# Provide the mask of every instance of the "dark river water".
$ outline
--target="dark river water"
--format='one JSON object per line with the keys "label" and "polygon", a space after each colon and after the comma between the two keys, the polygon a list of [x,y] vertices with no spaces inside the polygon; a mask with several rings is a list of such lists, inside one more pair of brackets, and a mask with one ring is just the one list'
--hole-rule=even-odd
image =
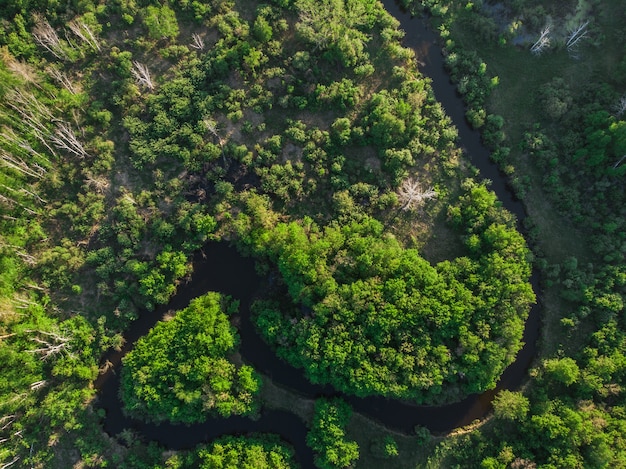
{"label": "dark river water", "polygon": [[[233,248],[224,243],[212,243],[195,257],[193,279],[185,285],[180,286],[176,295],[168,305],[160,307],[153,313],[145,313],[135,322],[125,336],[127,344],[123,350],[106,357],[114,366],[97,380],[96,386],[99,390],[99,406],[105,410],[104,429],[108,434],[115,435],[125,429],[132,429],[145,441],[155,441],[169,449],[187,449],[220,436],[258,432],[275,433],[294,446],[298,462],[304,468],[313,467],[313,454],[305,443],[306,428],[303,422],[293,414],[285,411],[265,411],[255,420],[243,417],[211,419],[202,424],[193,425],[149,424],[124,416],[118,396],[119,382],[119,365],[122,356],[130,350],[137,339],[148,332],[166,312],[184,308],[190,300],[208,291],[218,291],[240,300],[239,332],[241,337],[240,351],[244,360],[279,385],[311,398],[323,396],[342,396],[356,411],[400,432],[411,434],[417,424],[436,432],[446,432],[484,417],[491,409],[491,400],[500,389],[516,389],[524,381],[535,352],[540,323],[539,306],[534,306],[530,311],[523,337],[525,344],[517,356],[516,361],[505,370],[496,389],[479,395],[472,395],[460,402],[443,406],[417,406],[394,400],[374,397],[358,398],[342,395],[331,388],[312,385],[304,377],[301,371],[278,359],[255,331],[250,319],[249,307],[262,282],[255,272],[253,260],[242,256]],[[443,58],[435,35],[422,20],[413,18],[404,12],[391,0],[383,0],[387,10],[401,22],[401,27],[406,33],[404,44],[416,50],[422,74],[431,78],[435,95],[459,131],[459,142],[474,165],[479,168],[482,177],[492,181],[491,187],[507,209],[523,220],[525,213],[522,204],[514,198],[505,178],[489,158],[489,153],[481,142],[479,133],[470,128],[465,119],[465,108],[443,67]],[[538,275],[534,272],[530,282],[538,292]]]}

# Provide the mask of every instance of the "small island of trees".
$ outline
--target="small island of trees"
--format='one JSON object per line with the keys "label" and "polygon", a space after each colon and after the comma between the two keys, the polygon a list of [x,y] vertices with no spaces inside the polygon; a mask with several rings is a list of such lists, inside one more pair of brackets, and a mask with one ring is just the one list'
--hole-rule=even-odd
{"label": "small island of trees", "polygon": [[237,304],[216,293],[210,292],[191,301],[188,307],[178,312],[169,320],[160,322],[145,336],[139,339],[132,351],[124,357],[122,371],[120,392],[126,411],[132,415],[158,422],[165,420],[175,423],[192,423],[204,421],[209,414],[225,417],[236,414],[249,414],[257,411],[258,403],[255,399],[261,385],[260,379],[249,365],[236,366],[227,357],[236,350],[238,339],[236,331],[229,321],[229,315],[236,311]]}

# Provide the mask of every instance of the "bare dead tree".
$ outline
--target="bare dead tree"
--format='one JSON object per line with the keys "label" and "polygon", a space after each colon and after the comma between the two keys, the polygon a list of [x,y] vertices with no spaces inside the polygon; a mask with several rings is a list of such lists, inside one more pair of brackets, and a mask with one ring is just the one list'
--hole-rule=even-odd
{"label": "bare dead tree", "polygon": [[[0,248],[10,248],[11,252],[13,252],[24,260],[27,264],[32,265],[36,265],[37,261],[35,257],[22,251],[20,246],[12,245],[0,242]],[[9,337],[14,334],[7,336],[2,336],[1,338]]]}
{"label": "bare dead tree", "polygon": [[57,124],[55,131],[50,135],[50,139],[57,148],[65,150],[77,156],[82,159],[89,156],[83,145],[76,136],[70,125],[64,122],[62,122]]}
{"label": "bare dead tree", "polygon": [[0,469],[7,469],[20,460],[20,458],[19,456],[15,456],[13,460],[8,463],[4,464],[1,467],[0,465]]}
{"label": "bare dead tree", "polygon": [[6,49],[0,49],[0,58],[11,72],[17,75],[26,82],[38,86],[39,79],[34,68],[30,64],[18,60]]}
{"label": "bare dead tree", "polygon": [[30,384],[30,386],[29,386],[31,390],[35,391],[47,385],[47,381],[45,380],[41,380]]}
{"label": "bare dead tree", "polygon": [[[48,107],[40,103],[38,99],[30,93],[17,89],[7,92],[8,104],[22,117],[22,121],[52,154],[56,156],[53,146],[75,155],[82,159],[89,156],[84,146],[68,123],[56,119]],[[4,128],[0,136],[30,153],[37,154],[28,143],[15,135],[15,133]],[[56,122],[55,130],[50,130],[48,125],[52,122]]]}
{"label": "bare dead tree", "polygon": [[588,32],[587,27],[589,24],[589,19],[587,21],[581,24],[570,32],[566,44],[567,49],[571,51],[574,47],[575,48],[579,41],[587,36]]}
{"label": "bare dead tree", "polygon": [[17,189],[15,189],[4,184],[0,184],[0,188],[3,188],[8,191],[17,194],[24,194],[29,195],[38,200],[44,202],[43,199],[39,198],[37,195],[30,192],[23,188]]}
{"label": "bare dead tree", "polygon": [[34,14],[35,25],[32,32],[37,43],[38,43],[58,59],[63,60],[67,58],[67,54],[63,48],[61,41],[58,35],[45,18],[38,14]]}
{"label": "bare dead tree", "polygon": [[541,32],[539,39],[531,46],[530,51],[535,55],[541,55],[550,45],[550,40],[549,36],[550,32],[550,25],[546,25]]}
{"label": "bare dead tree", "polygon": [[[38,304],[33,301],[28,299],[21,296],[15,295],[12,299],[12,301],[15,305],[17,308],[22,309],[37,305]],[[42,291],[44,291],[44,289],[38,288]],[[32,284],[27,286],[32,287]]]}
{"label": "bare dead tree", "polygon": [[41,354],[41,360],[45,360],[64,351],[69,353],[68,349],[70,341],[70,339],[59,334],[55,333],[37,330],[27,330],[24,332],[37,334],[30,339],[43,347],[27,351],[30,353]]}
{"label": "bare dead tree", "polygon": [[25,176],[31,177],[37,179],[41,179],[45,173],[45,170],[38,165],[31,166],[22,159],[15,155],[8,152],[0,147],[0,163],[20,173]]}
{"label": "bare dead tree", "polygon": [[37,215],[37,212],[34,211],[28,207],[23,204],[22,204],[14,199],[2,194],[0,194],[0,203],[4,203],[4,204],[12,207],[13,206],[18,206],[22,208],[25,212],[31,215]]}
{"label": "bare dead tree", "polygon": [[223,146],[224,142],[222,138],[219,134],[217,128],[217,122],[211,119],[207,118],[205,118],[202,122],[209,133],[210,133],[217,139],[220,146]]}
{"label": "bare dead tree", "polygon": [[16,417],[15,413],[10,415],[7,415],[0,418],[0,425],[2,425],[2,427],[0,427],[0,430],[4,430],[11,426],[15,421]]}
{"label": "bare dead tree", "polygon": [[621,157],[619,161],[618,161],[613,165],[613,169],[615,169],[626,159],[626,155],[625,155]]}
{"label": "bare dead tree", "polygon": [[105,193],[109,189],[110,183],[108,179],[103,176],[95,176],[89,173],[86,174],[85,182],[88,186],[92,188],[98,193]]}
{"label": "bare dead tree", "polygon": [[616,116],[619,117],[626,112],[626,96],[622,96],[618,101],[613,107],[613,111],[614,111]]}
{"label": "bare dead tree", "polygon": [[8,105],[18,113],[22,119],[22,123],[30,129],[35,137],[56,157],[56,154],[48,142],[49,131],[44,123],[52,122],[54,119],[52,112],[45,106],[38,101],[36,97],[29,93],[18,89],[11,89],[6,96]]}
{"label": "bare dead tree", "polygon": [[101,49],[98,41],[94,34],[91,30],[88,25],[81,21],[75,19],[69,22],[68,26],[73,33],[95,51],[101,51]]}
{"label": "bare dead tree", "polygon": [[61,71],[54,67],[48,67],[46,70],[49,75],[72,94],[76,94],[77,90],[67,76]]}
{"label": "bare dead tree", "polygon": [[[3,127],[0,133],[0,141],[16,152],[20,152],[24,155],[29,157],[29,165],[31,169],[35,170],[43,175],[48,171],[42,166],[48,164],[48,157],[43,155],[32,148],[31,144],[20,136],[11,127]],[[41,162],[41,165],[40,165],[37,161]]]}
{"label": "bare dead tree", "polygon": [[202,38],[199,34],[195,33],[192,36],[192,42],[189,46],[195,49],[200,50],[204,50],[205,46],[204,40]]}
{"label": "bare dead tree", "polygon": [[138,83],[139,84],[145,86],[151,90],[155,89],[147,66],[136,61],[133,61],[133,67],[131,70],[131,72]]}
{"label": "bare dead tree", "polygon": [[[219,145],[223,149],[225,142],[225,140],[219,135],[217,127],[217,122],[209,118],[205,118],[202,122],[209,133],[211,133],[217,140]],[[222,150],[222,159],[225,166],[226,164],[226,157],[224,152]]]}
{"label": "bare dead tree", "polygon": [[510,469],[536,469],[537,466],[536,463],[531,460],[527,459],[523,459],[518,457],[511,464]]}
{"label": "bare dead tree", "polygon": [[37,194],[26,189],[26,188],[23,187],[19,189],[19,193],[20,192],[35,199],[39,203],[44,205],[47,204],[47,201],[43,199]]}
{"label": "bare dead tree", "polygon": [[402,205],[401,210],[410,210],[417,207],[427,200],[438,197],[438,195],[432,187],[426,190],[422,190],[420,183],[408,177],[402,184],[398,190],[399,199]]}
{"label": "bare dead tree", "polygon": [[29,121],[36,121],[40,123],[41,119],[51,121],[54,116],[48,107],[44,105],[31,93],[22,90],[18,88],[14,88],[7,92],[7,104],[19,113]]}

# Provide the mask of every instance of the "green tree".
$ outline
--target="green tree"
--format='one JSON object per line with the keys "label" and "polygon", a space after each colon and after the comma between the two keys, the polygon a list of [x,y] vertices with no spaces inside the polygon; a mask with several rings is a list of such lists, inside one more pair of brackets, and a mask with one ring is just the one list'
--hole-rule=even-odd
{"label": "green tree", "polygon": [[278,438],[271,435],[248,437],[226,437],[220,438],[207,447],[198,449],[199,465],[200,469],[240,469],[244,468],[257,469],[291,469],[297,466],[293,457],[293,450],[287,447]]}
{"label": "green tree", "polygon": [[153,39],[158,40],[166,38],[171,39],[175,39],[179,32],[178,21],[177,23],[175,12],[169,6],[165,5],[158,6],[150,5],[143,11],[143,22],[148,31],[149,36]]}
{"label": "green tree", "polygon": [[501,390],[493,400],[494,412],[496,418],[505,420],[516,421],[520,421],[525,418],[529,410],[529,400],[519,392],[515,392],[506,390]]}
{"label": "green tree", "polygon": [[316,402],[312,426],[307,436],[307,444],[316,452],[315,465],[321,469],[335,469],[352,467],[359,457],[358,443],[345,439],[345,428],[349,421],[352,412],[350,406],[340,399],[328,400],[319,398]]}
{"label": "green tree", "polygon": [[237,305],[215,293],[208,293],[193,300],[188,307],[180,311],[170,320],[158,323],[147,336],[142,337],[131,352],[123,360],[121,395],[127,412],[151,420],[191,423],[203,421],[207,414],[218,414],[222,416],[252,413],[256,408],[254,397],[260,388],[260,378],[247,365],[237,366],[227,360],[226,356],[234,350],[238,339],[235,331],[229,322],[228,315],[235,311]]}
{"label": "green tree", "polygon": [[580,374],[580,370],[575,360],[569,357],[565,357],[560,359],[549,359],[544,361],[544,368],[548,376],[559,382],[569,386],[576,382],[578,379]]}

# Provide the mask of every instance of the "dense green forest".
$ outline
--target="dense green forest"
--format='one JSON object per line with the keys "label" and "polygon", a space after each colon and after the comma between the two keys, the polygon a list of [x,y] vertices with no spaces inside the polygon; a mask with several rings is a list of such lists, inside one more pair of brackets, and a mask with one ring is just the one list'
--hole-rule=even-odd
{"label": "dense green forest", "polygon": [[236,309],[236,305],[229,306],[217,293],[208,293],[193,300],[188,307],[176,313],[171,320],[157,324],[147,335],[139,339],[133,349],[123,358],[121,397],[128,412],[151,420],[190,423],[204,420],[210,412],[225,417],[234,414],[252,413],[255,408],[254,396],[259,392],[260,380],[249,365],[236,367],[226,356],[234,351],[238,338],[226,315]]}
{"label": "dense green forest", "polygon": [[447,66],[467,104],[467,116],[527,207],[528,248],[515,222],[463,154],[455,130],[419,69],[415,52],[402,46],[399,25],[376,0],[207,0],[76,2],[6,0],[0,3],[0,463],[2,467],[296,468],[293,450],[274,435],[225,436],[192,450],[171,452],[128,428],[118,435],[105,435],[94,382],[110,365],[101,357],[124,344],[123,334],[132,321],[166,303],[193,273],[192,255],[210,241],[229,241],[255,260],[266,284],[253,309],[254,326],[279,357],[304,370],[306,378],[356,396],[381,395],[425,404],[453,402],[470,393],[491,389],[520,349],[524,322],[535,296],[529,283],[532,262],[542,271],[543,326],[540,350],[524,390],[499,392],[492,417],[466,431],[431,438],[421,427],[411,436],[397,434],[354,413],[342,399],[310,401],[277,386],[237,356],[236,302],[211,292],[163,318],[124,358],[120,393],[126,412],[147,421],[198,422],[210,415],[256,414],[264,407],[290,405],[310,429],[307,438],[318,467],[620,467],[626,464],[625,337],[626,161],[624,15],[617,2],[525,0],[505,1],[402,0],[405,7],[429,13],[444,45]]}

